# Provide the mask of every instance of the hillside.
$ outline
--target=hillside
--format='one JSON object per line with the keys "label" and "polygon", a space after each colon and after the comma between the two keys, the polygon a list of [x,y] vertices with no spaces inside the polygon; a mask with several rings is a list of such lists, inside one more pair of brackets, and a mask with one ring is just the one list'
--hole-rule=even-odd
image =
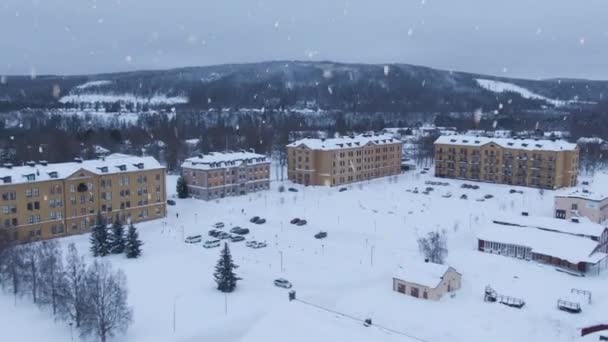
{"label": "hillside", "polygon": [[191,109],[226,108],[271,108],[325,110],[340,110],[354,112],[460,112],[478,109],[491,110],[507,104],[514,110],[533,110],[583,106],[599,102],[608,90],[608,81],[592,81],[567,79],[527,80],[447,71],[403,64],[380,65],[362,64],[345,64],[329,62],[276,61],[259,63],[181,68],[177,69],[74,76],[5,76],[0,83],[0,110],[104,105],[118,103],[154,107],[180,106]]}

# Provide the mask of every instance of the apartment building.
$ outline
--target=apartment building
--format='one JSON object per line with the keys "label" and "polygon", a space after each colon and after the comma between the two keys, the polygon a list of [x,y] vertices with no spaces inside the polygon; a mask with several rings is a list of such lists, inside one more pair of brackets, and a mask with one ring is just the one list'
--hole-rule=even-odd
{"label": "apartment building", "polygon": [[239,152],[215,152],[186,159],[182,165],[182,174],[188,185],[189,192],[192,197],[208,200],[229,196],[240,195],[261,190],[269,189],[270,183],[270,161],[266,156],[250,152],[241,151]]}
{"label": "apartment building", "polygon": [[327,139],[314,139],[308,138],[296,141],[287,145],[288,159],[288,179],[298,184],[335,186],[387,176],[399,174],[401,166],[402,142],[389,135],[364,134],[355,136]]}
{"label": "apartment building", "polygon": [[579,152],[577,145],[560,140],[514,139],[480,137],[458,135],[454,136],[441,136],[434,142],[435,152],[435,176],[533,187],[551,189],[575,186],[577,181]]}
{"label": "apartment building", "polygon": [[77,158],[73,162],[50,164],[45,161],[28,162],[23,166],[15,166],[5,163],[0,169],[0,230],[5,238],[23,242],[46,239],[89,232],[91,227],[95,225],[99,214],[109,223],[118,220],[125,223],[144,221],[164,217],[166,212],[166,200],[165,169],[153,157],[137,157],[118,154],[113,154],[101,159],[93,160],[84,160]]}

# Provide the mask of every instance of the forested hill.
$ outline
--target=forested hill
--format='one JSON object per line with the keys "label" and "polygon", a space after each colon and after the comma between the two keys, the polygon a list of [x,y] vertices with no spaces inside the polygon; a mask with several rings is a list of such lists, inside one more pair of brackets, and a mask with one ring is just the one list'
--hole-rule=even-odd
{"label": "forested hill", "polygon": [[501,109],[512,111],[573,108],[598,103],[608,92],[608,81],[595,81],[564,79],[538,80],[525,80],[447,71],[403,64],[345,64],[328,62],[276,61],[270,62],[181,68],[177,69],[74,76],[9,76],[0,78],[0,111],[27,108],[50,108],[83,106],[107,108],[116,103],[146,107],[180,107],[197,110],[213,108],[254,109],[338,110],[356,113],[379,112],[469,112],[478,109],[486,110]]}

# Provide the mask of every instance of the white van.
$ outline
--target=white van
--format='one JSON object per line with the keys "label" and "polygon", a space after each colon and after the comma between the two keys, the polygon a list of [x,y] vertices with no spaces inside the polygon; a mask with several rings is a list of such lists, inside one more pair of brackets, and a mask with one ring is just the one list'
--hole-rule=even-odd
{"label": "white van", "polygon": [[220,245],[220,240],[207,240],[203,245],[204,248],[210,248],[219,247]]}

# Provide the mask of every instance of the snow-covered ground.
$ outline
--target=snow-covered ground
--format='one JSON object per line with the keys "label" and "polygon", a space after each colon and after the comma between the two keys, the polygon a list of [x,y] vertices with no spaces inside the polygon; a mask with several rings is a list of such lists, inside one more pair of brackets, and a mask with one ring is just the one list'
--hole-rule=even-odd
{"label": "snow-covered ground", "polygon": [[[127,260],[120,256],[107,257],[126,272],[135,321],[126,335],[116,340],[133,342],[256,341],[364,341],[414,341],[400,332],[431,342],[448,341],[578,341],[581,327],[606,321],[608,317],[608,276],[581,278],[555,271],[553,267],[476,251],[476,235],[494,215],[525,210],[532,215],[551,216],[554,192],[523,188],[524,194],[509,194],[510,186],[480,183],[480,190],[460,189],[461,181],[448,180],[450,186],[435,186],[430,195],[415,194],[405,189],[425,188],[424,182],[435,177],[413,173],[348,186],[348,191],[339,192],[337,188],[294,186],[299,192],[278,192],[279,182],[273,182],[271,190],[210,202],[176,199],[178,205],[169,207],[168,218],[138,225],[144,244],[144,256],[137,260]],[[393,292],[391,275],[399,264],[422,259],[415,240],[430,230],[445,229],[449,237],[448,263],[463,274],[463,285],[453,298],[446,296],[438,302],[426,301]],[[230,225],[240,225],[251,229],[248,240],[268,241],[268,248],[250,249],[243,242],[231,243],[232,256],[240,266],[237,272],[243,279],[234,293],[225,296],[214,288],[212,273],[220,251],[183,243],[183,236],[202,234],[206,237],[211,224],[220,221]],[[41,313],[26,299],[19,300],[15,308],[11,295],[0,294],[0,330],[23,341],[67,341],[70,337],[69,327],[52,321],[49,314]],[[570,298],[570,288],[590,290],[593,294],[593,304],[583,304],[583,312],[577,316],[556,310],[557,298]],[[297,301],[289,302],[287,290],[275,287],[272,281],[279,276],[291,280],[299,299],[357,318],[372,318],[374,323],[385,327],[364,327],[360,322]],[[482,301],[485,285],[491,285],[498,293],[523,298],[527,303],[521,310]],[[62,243],[75,242],[88,256],[88,235],[62,239]],[[249,223],[249,218],[255,215],[265,217],[268,222],[262,226]],[[288,222],[295,217],[306,218],[309,224],[299,228]],[[328,231],[327,239],[317,240],[312,236],[320,230]],[[170,176],[167,189],[173,191],[176,178]],[[474,200],[492,193],[494,198],[480,202]],[[458,199],[462,193],[468,194],[468,200]],[[453,193],[451,198],[441,197],[448,192]]]}
{"label": "snow-covered ground", "polygon": [[118,102],[139,104],[162,105],[171,105],[188,103],[188,98],[184,96],[168,96],[163,94],[159,94],[149,97],[144,97],[131,94],[107,94],[85,93],[81,93],[77,94],[72,94],[64,96],[59,99],[59,103],[86,103],[90,104],[101,103],[113,103]]}

